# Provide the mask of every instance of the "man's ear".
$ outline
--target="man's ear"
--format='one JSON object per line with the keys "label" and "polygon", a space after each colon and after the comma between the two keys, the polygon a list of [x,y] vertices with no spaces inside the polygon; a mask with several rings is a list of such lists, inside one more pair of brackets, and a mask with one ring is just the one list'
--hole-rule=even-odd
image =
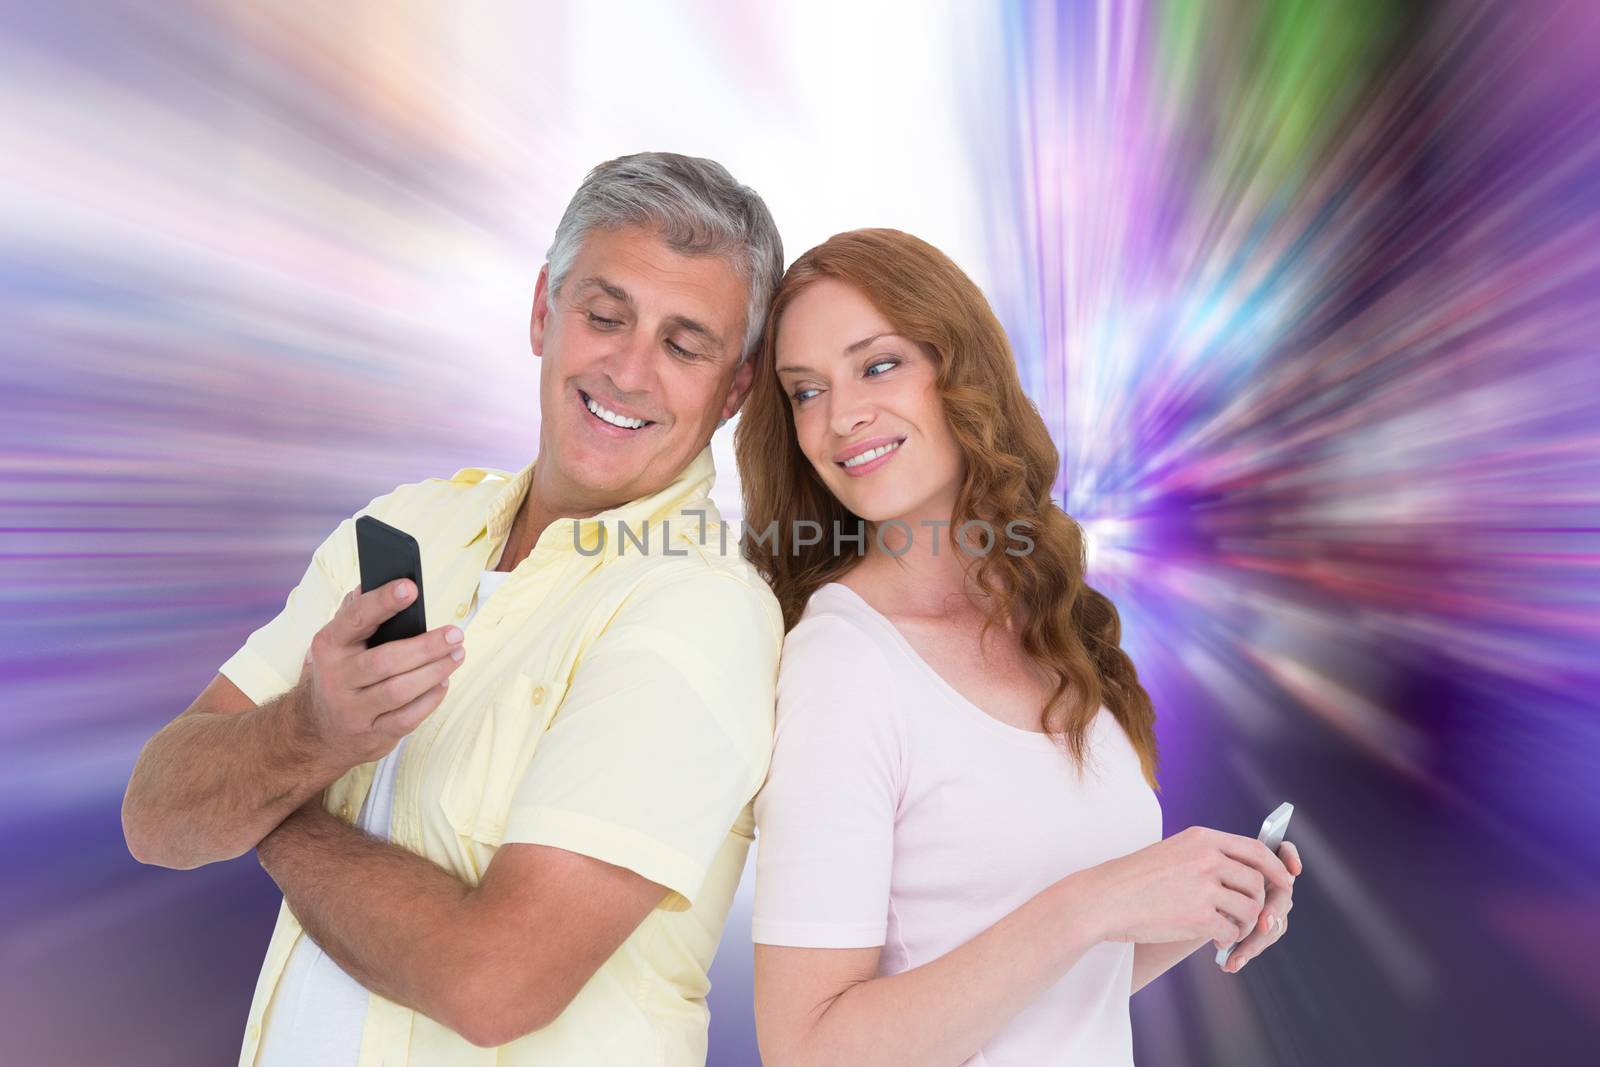
{"label": "man's ear", "polygon": [[537,357],[542,357],[547,319],[550,311],[550,296],[548,286],[549,267],[546,263],[541,269],[536,283],[530,325],[530,341],[533,354]]}
{"label": "man's ear", "polygon": [[756,353],[753,353],[737,367],[730,386],[721,415],[724,421],[732,419],[748,396],[754,381]]}

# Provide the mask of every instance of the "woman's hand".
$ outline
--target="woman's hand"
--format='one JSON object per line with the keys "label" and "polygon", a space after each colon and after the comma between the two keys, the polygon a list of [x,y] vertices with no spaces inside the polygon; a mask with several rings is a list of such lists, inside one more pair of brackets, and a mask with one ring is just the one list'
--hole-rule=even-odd
{"label": "woman's hand", "polygon": [[[1274,885],[1269,888],[1259,919],[1250,935],[1234,948],[1223,968],[1227,973],[1237,973],[1256,956],[1282,938],[1287,931],[1288,912],[1293,908],[1293,880],[1286,889]],[[1304,869],[1296,847],[1291,842],[1284,842],[1278,849],[1278,857],[1292,876],[1298,877]]]}
{"label": "woman's hand", "polygon": [[[1294,877],[1284,863],[1258,840],[1202,827],[1192,827],[1145,848],[1069,876],[1081,881],[1091,918],[1100,940],[1155,944],[1209,938],[1220,948],[1253,937],[1273,893],[1270,903],[1288,902]],[[1258,940],[1247,947],[1252,955],[1265,945]]]}

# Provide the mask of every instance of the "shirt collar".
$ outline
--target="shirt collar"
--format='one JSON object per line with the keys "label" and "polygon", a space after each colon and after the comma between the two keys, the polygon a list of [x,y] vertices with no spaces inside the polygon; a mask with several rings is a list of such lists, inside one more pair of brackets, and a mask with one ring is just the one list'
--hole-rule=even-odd
{"label": "shirt collar", "polygon": [[530,485],[536,460],[529,463],[503,487],[495,494],[481,520],[470,526],[466,543],[470,544],[487,532],[491,544],[506,537]]}
{"label": "shirt collar", "polygon": [[[715,478],[715,468],[709,443],[667,486],[653,494],[627,502],[584,519],[559,518],[539,536],[533,551],[574,550],[581,544],[588,554],[611,555],[617,552],[619,524],[637,530],[688,507],[707,512],[707,524],[720,522],[708,497]],[[480,522],[474,522],[464,544],[471,544],[486,533],[492,544],[506,537],[531,483],[537,459],[527,465],[492,498]],[[601,536],[596,527],[605,527],[604,549],[596,553],[595,547]]]}

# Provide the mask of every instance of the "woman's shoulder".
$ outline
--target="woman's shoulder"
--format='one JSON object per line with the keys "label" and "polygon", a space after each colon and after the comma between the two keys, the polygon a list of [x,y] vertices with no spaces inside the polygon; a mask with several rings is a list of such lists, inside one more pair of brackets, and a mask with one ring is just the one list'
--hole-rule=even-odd
{"label": "woman's shoulder", "polygon": [[799,621],[786,637],[780,660],[776,706],[777,746],[792,760],[795,749],[837,752],[835,745],[845,745],[862,758],[881,758],[885,767],[898,768],[905,764],[910,732],[902,697],[901,654],[874,625],[874,620],[836,586],[826,586],[814,593]]}
{"label": "woman's shoulder", "polygon": [[822,586],[812,594],[800,618],[785,638],[784,655],[800,662],[819,656],[830,662],[867,662],[879,664],[887,671],[897,649],[873,614],[872,610],[859,595],[840,583],[834,582]]}
{"label": "woman's shoulder", "polygon": [[874,703],[887,708],[897,704],[898,678],[903,655],[857,595],[832,582],[813,593],[801,617],[785,638],[780,663],[780,700],[785,693],[885,698]]}

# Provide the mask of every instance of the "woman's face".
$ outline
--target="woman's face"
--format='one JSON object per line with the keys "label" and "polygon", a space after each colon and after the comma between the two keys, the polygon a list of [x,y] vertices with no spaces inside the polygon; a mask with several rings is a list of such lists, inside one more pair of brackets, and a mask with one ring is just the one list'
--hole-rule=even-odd
{"label": "woman's face", "polygon": [[873,523],[897,518],[910,522],[915,538],[933,533],[915,527],[919,520],[948,521],[962,478],[962,457],[944,416],[933,359],[918,344],[895,334],[891,325],[860,291],[835,279],[821,279],[806,286],[781,314],[776,343],[776,374],[789,400],[800,447],[829,490],[852,512]]}

